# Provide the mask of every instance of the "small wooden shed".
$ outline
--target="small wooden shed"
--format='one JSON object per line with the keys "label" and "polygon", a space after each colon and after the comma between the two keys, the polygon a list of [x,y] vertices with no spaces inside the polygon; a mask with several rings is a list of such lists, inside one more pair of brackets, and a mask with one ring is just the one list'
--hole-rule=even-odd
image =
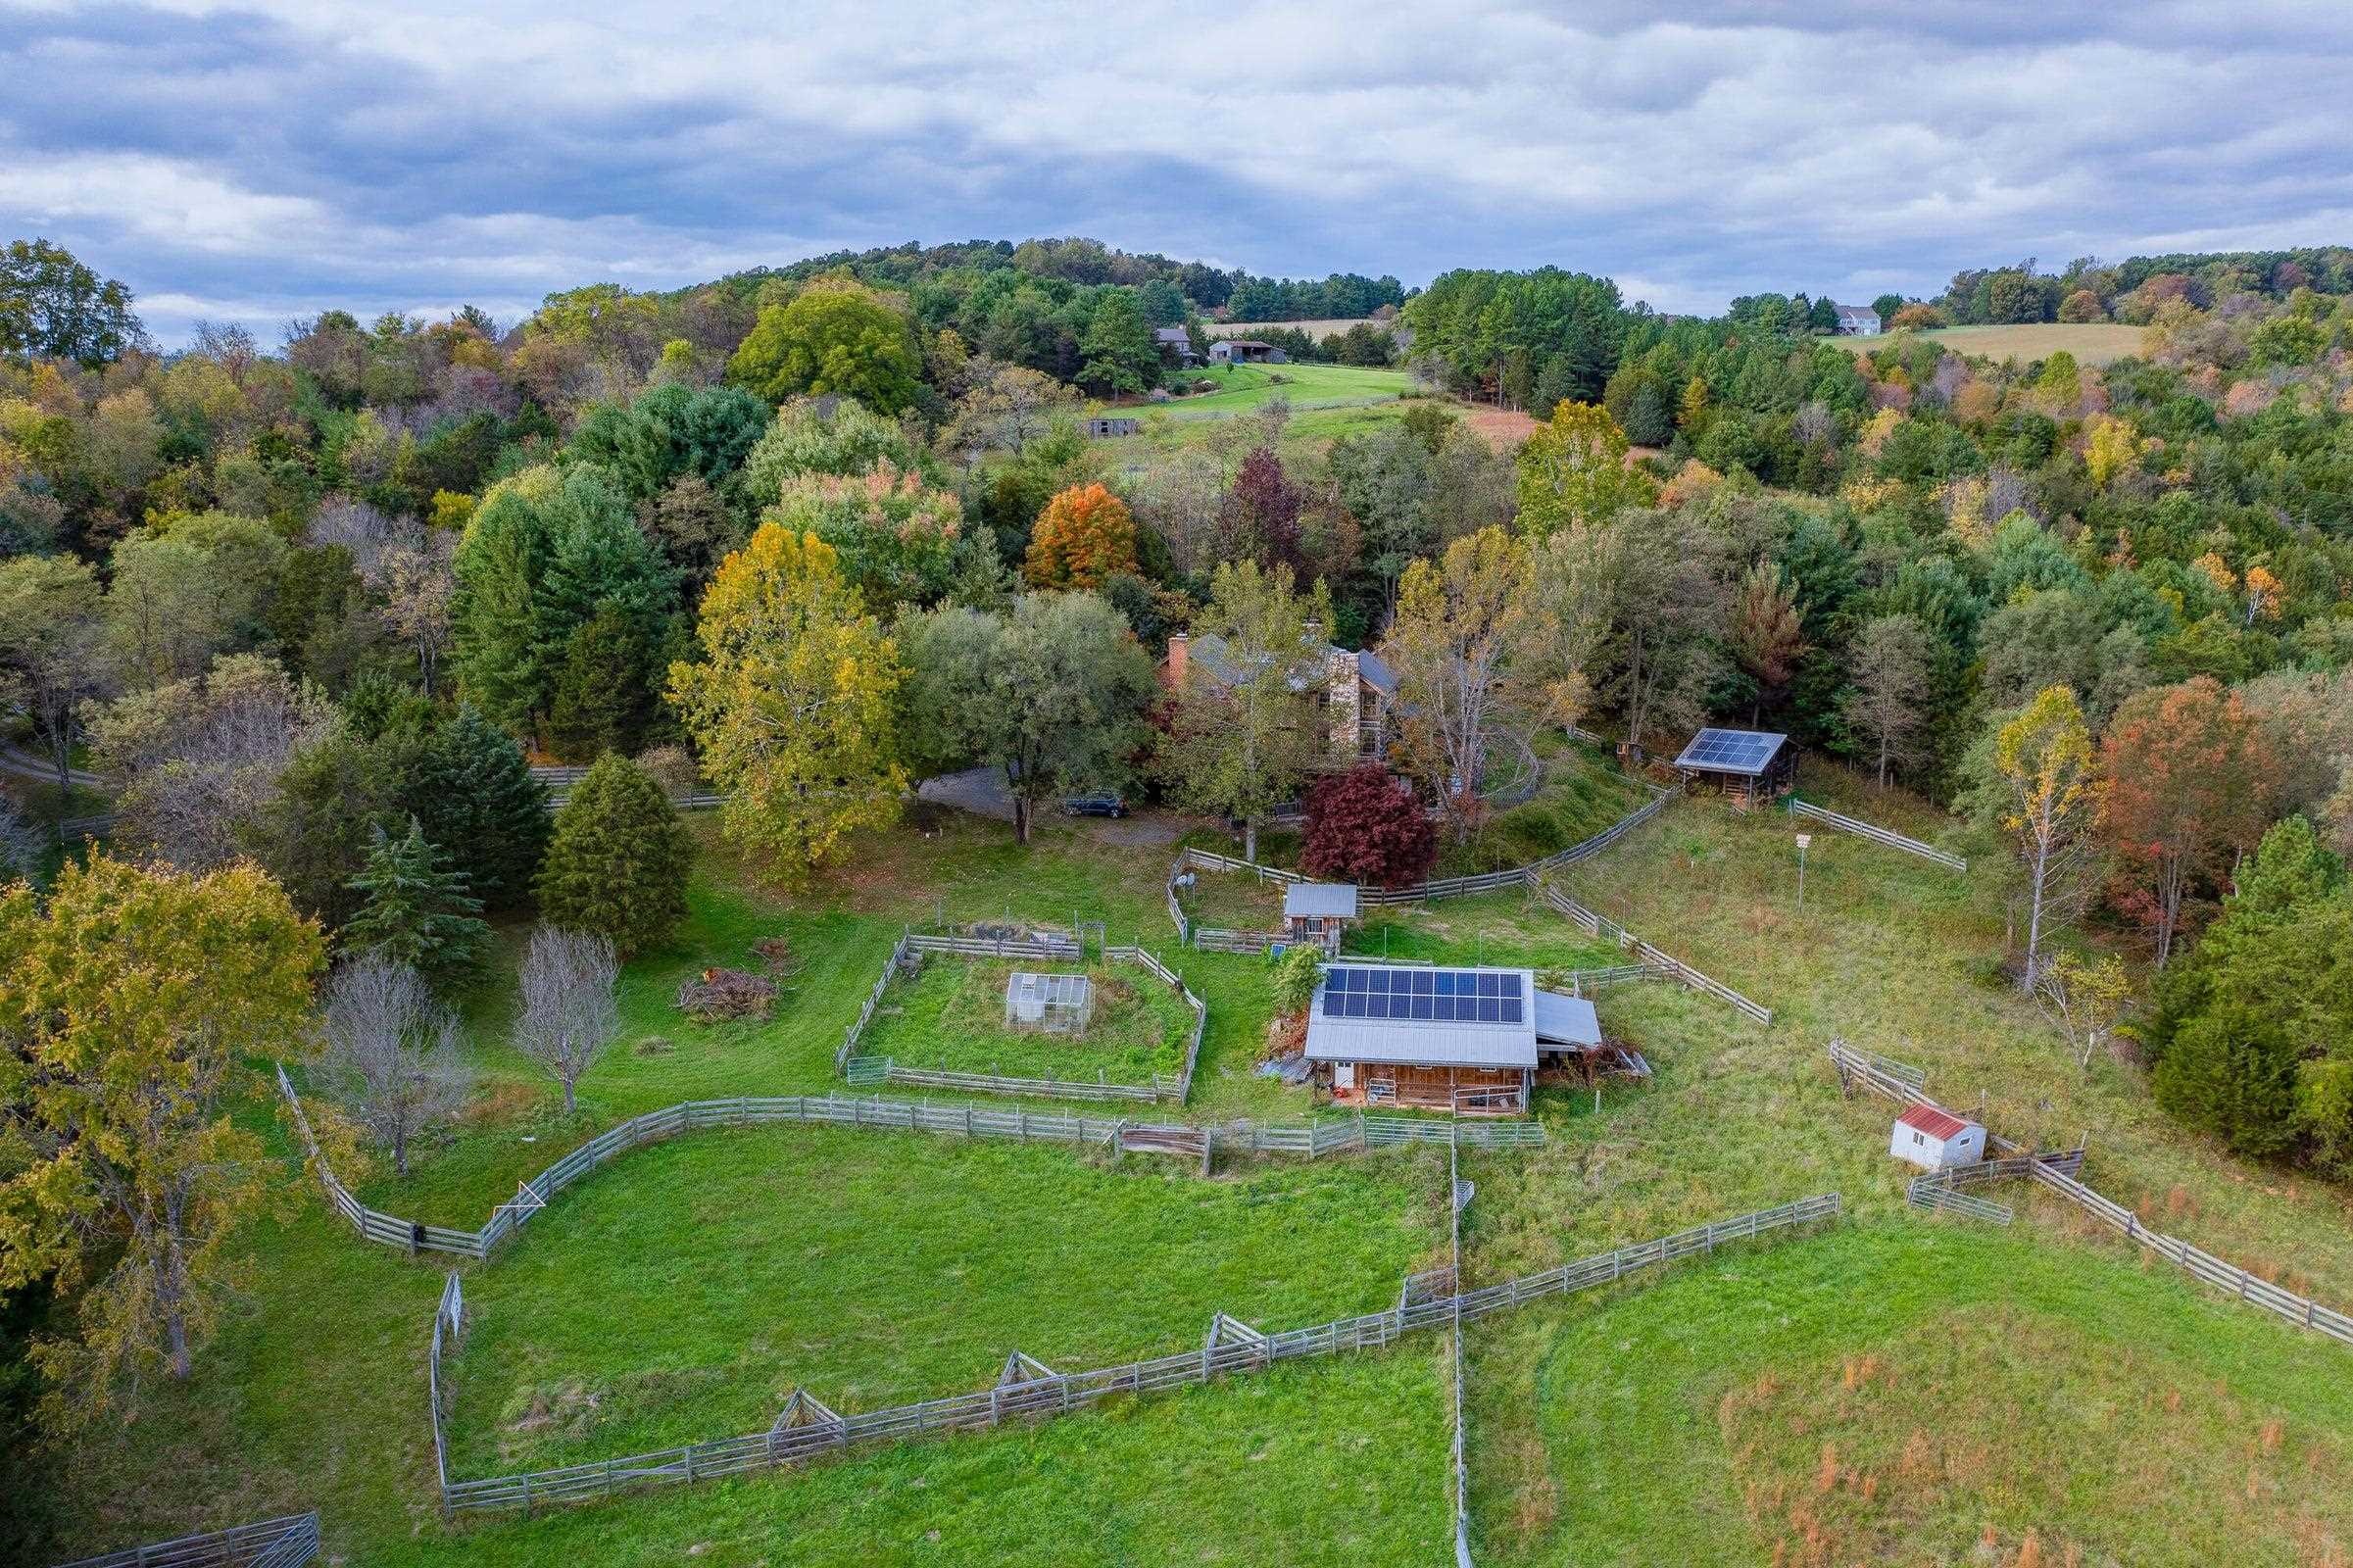
{"label": "small wooden shed", "polygon": [[1793,784],[1797,750],[1783,733],[1706,727],[1698,732],[1673,764],[1689,788],[1715,788],[1740,809],[1787,794]]}
{"label": "small wooden shed", "polygon": [[1933,1171],[1952,1166],[1976,1164],[1984,1159],[1985,1133],[1984,1126],[1929,1105],[1912,1105],[1896,1118],[1891,1131],[1889,1155]]}
{"label": "small wooden shed", "polygon": [[1287,939],[1313,943],[1334,951],[1342,931],[1359,917],[1359,898],[1356,884],[1290,883],[1285,890],[1283,929]]}

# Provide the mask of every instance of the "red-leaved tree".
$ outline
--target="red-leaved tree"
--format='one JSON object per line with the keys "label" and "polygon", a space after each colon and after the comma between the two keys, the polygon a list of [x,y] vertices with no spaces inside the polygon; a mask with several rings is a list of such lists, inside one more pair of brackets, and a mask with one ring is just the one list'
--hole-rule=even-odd
{"label": "red-leaved tree", "polygon": [[2226,691],[2211,677],[2201,676],[2184,683],[2138,693],[2121,708],[2103,739],[2103,770],[2108,782],[2101,808],[2101,833],[2121,865],[2113,902],[2153,933],[2158,965],[2166,963],[2189,905],[2203,884],[2221,882],[2235,852],[2251,850],[2268,824],[2273,768],[2264,734],[2235,693]]}
{"label": "red-leaved tree", "polygon": [[1420,802],[1382,766],[1368,764],[1320,780],[1308,791],[1303,865],[1310,875],[1393,889],[1423,880],[1434,861],[1437,846],[1435,826]]}

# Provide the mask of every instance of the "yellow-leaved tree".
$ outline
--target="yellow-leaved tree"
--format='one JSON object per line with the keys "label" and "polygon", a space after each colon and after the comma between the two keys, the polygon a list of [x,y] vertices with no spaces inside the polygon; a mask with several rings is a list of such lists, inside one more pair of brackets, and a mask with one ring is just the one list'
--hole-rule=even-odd
{"label": "yellow-leaved tree", "polygon": [[1024,564],[1024,574],[1033,585],[1044,588],[1098,589],[1110,575],[1135,571],[1137,564],[1137,537],[1135,521],[1127,505],[1100,482],[1066,489],[1054,496],[1035,524]]}
{"label": "yellow-leaved tree", "polygon": [[2069,904],[2082,890],[2081,875],[2089,865],[2102,792],[2098,765],[2083,711],[2073,688],[2058,685],[2045,688],[1995,732],[1978,799],[1982,810],[2007,837],[2028,878],[2029,919],[2021,989],[2032,995],[2039,989],[2052,911]]}
{"label": "yellow-leaved tree", "polygon": [[703,757],[706,773],[731,796],[722,812],[724,831],[738,844],[769,856],[780,878],[791,883],[835,857],[855,829],[885,826],[896,818],[907,780],[893,740],[893,698],[905,676],[898,649],[845,579],[832,546],[770,521],[722,564],[703,601],[697,634],[703,658],[671,665],[669,694]]}
{"label": "yellow-leaved tree", "polygon": [[1550,419],[1531,433],[1518,454],[1518,525],[1527,536],[1538,539],[1571,522],[1604,522],[1624,508],[1649,506],[1656,498],[1656,486],[1646,472],[1627,467],[1628,438],[1604,407],[1564,400],[1554,408]]}
{"label": "yellow-leaved tree", "polygon": [[45,902],[25,885],[0,890],[0,1293],[49,1279],[71,1310],[72,1333],[34,1341],[31,1358],[49,1386],[43,1413],[61,1427],[107,1414],[130,1420],[143,1374],[158,1369],[183,1380],[251,1264],[232,1244],[254,1212],[298,1190],[257,1134],[230,1121],[232,1106],[276,1092],[249,1063],[307,1052],[312,979],[323,962],[323,938],[266,874],[244,862],[206,874],[137,867],[102,857],[64,870]]}

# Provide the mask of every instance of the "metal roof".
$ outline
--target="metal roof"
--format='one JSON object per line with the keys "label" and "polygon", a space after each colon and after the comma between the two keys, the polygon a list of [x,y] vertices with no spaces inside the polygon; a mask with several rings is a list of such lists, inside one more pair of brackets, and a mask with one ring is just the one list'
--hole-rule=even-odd
{"label": "metal roof", "polygon": [[1730,729],[1706,728],[1698,732],[1676,760],[1675,767],[1753,776],[1763,773],[1788,741],[1786,734]]}
{"label": "metal roof", "polygon": [[1394,696],[1397,686],[1397,678],[1395,672],[1376,652],[1367,648],[1358,655],[1358,672],[1361,679],[1385,696]]}
{"label": "metal roof", "polygon": [[1535,992],[1535,1032],[1540,1043],[1597,1048],[1603,1044],[1596,1013],[1591,1000],[1540,989]]}
{"label": "metal roof", "polygon": [[1293,883],[1286,886],[1284,910],[1285,916],[1337,916],[1352,918],[1358,915],[1358,887],[1353,884]]}
{"label": "metal roof", "polygon": [[1435,969],[1418,966],[1351,963],[1329,965],[1309,1006],[1306,1054],[1310,1060],[1485,1067],[1533,1067],[1536,1062],[1536,1031],[1528,999],[1534,987],[1527,969]]}
{"label": "metal roof", "polygon": [[1962,1133],[1973,1124],[1938,1108],[1924,1104],[1914,1104],[1901,1113],[1897,1119],[1898,1123],[1913,1128],[1940,1141],[1948,1141]]}

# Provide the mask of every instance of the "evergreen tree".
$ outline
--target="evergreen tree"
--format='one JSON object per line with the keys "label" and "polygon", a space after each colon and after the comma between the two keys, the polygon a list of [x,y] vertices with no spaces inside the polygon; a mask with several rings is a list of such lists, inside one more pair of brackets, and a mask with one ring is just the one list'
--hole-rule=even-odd
{"label": "evergreen tree", "polygon": [[556,819],[554,836],[539,871],[538,888],[544,919],[554,927],[603,936],[624,956],[664,943],[686,913],[685,888],[694,858],[694,842],[659,783],[641,767],[609,751],[575,786]]}
{"label": "evergreen tree", "polygon": [[639,629],[610,602],[571,633],[556,682],[550,719],[551,736],[560,757],[589,760],[607,752],[632,754],[641,749],[653,713],[648,653]]}
{"label": "evergreen tree", "polygon": [[355,952],[378,952],[392,960],[411,965],[438,986],[462,974],[477,961],[490,933],[478,914],[482,902],[467,893],[468,876],[446,865],[447,857],[426,838],[419,823],[412,817],[407,835],[395,839],[378,828],[365,867],[349,884],[364,897],[363,906],[343,931],[346,947]]}
{"label": "evergreen tree", "polygon": [[546,792],[531,773],[521,747],[471,707],[464,707],[453,716],[400,748],[391,766],[397,777],[395,808],[423,825],[427,840],[446,851],[452,863],[469,878],[469,890],[494,911],[517,908],[528,901],[531,881],[550,836]]}

